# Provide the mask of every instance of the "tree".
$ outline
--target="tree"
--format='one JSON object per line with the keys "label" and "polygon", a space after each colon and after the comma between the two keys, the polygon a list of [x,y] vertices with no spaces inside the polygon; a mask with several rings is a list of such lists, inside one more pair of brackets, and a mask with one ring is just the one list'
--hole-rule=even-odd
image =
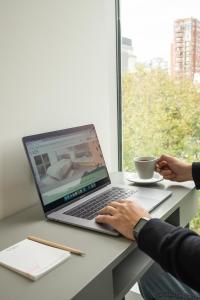
{"label": "tree", "polygon": [[199,87],[195,85],[189,80],[186,79],[175,81],[164,71],[160,69],[147,70],[144,66],[139,65],[136,69],[134,73],[128,73],[124,75],[122,84],[123,102],[123,169],[133,171],[133,157],[141,155],[153,155],[158,156],[162,153],[166,153],[191,160],[200,158],[199,150],[200,142],[200,98]]}

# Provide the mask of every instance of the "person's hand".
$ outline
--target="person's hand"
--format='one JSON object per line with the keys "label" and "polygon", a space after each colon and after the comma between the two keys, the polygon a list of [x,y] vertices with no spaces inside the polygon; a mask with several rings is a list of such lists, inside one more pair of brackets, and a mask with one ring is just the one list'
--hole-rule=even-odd
{"label": "person's hand", "polygon": [[192,165],[188,163],[183,162],[180,160],[176,158],[166,155],[162,155],[158,160],[156,166],[156,171],[161,174],[164,178],[170,180],[180,182],[191,180],[192,180]]}
{"label": "person's hand", "polygon": [[149,218],[150,219],[151,217],[149,213],[135,201],[131,200],[119,200],[121,201],[116,201],[109,203],[106,207],[101,210],[99,215],[96,218],[96,222],[101,223],[109,224],[110,225],[119,232],[123,235],[129,239],[133,240],[134,239],[133,234],[133,228],[137,223],[141,217]]}

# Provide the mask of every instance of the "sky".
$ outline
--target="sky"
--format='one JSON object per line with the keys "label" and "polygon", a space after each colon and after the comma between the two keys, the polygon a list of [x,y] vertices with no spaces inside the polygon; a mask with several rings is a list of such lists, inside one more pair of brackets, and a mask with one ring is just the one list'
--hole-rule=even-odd
{"label": "sky", "polygon": [[193,17],[200,20],[200,0],[121,0],[121,22],[122,36],[124,36],[132,39],[133,49],[134,47],[134,53],[137,57],[137,61],[144,62],[156,57],[161,57],[169,62],[170,60],[170,47],[173,40],[173,28],[174,20],[181,18]]}

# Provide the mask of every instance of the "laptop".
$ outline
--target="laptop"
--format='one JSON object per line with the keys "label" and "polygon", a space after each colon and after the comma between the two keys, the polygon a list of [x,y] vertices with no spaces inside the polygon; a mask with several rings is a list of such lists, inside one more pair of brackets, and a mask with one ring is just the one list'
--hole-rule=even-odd
{"label": "laptop", "polygon": [[110,225],[102,225],[95,222],[95,219],[100,209],[107,205],[110,201],[128,198],[133,198],[149,211],[151,211],[163,201],[171,195],[170,191],[149,188],[120,185],[112,185],[110,179],[101,149],[94,125],[91,124],[82,126],[45,133],[23,137],[23,142],[28,159],[34,178],[45,216],[50,220],[56,221],[89,229],[113,235],[119,235]]}

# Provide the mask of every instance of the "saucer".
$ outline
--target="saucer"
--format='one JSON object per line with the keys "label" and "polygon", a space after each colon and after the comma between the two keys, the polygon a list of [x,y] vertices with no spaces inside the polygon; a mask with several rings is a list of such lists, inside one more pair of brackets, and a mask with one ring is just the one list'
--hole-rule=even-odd
{"label": "saucer", "polygon": [[148,185],[156,183],[164,179],[163,178],[160,174],[159,174],[155,172],[154,173],[154,174],[152,178],[148,179],[142,179],[136,174],[138,173],[133,173],[126,177],[126,179],[130,182],[144,185]]}

